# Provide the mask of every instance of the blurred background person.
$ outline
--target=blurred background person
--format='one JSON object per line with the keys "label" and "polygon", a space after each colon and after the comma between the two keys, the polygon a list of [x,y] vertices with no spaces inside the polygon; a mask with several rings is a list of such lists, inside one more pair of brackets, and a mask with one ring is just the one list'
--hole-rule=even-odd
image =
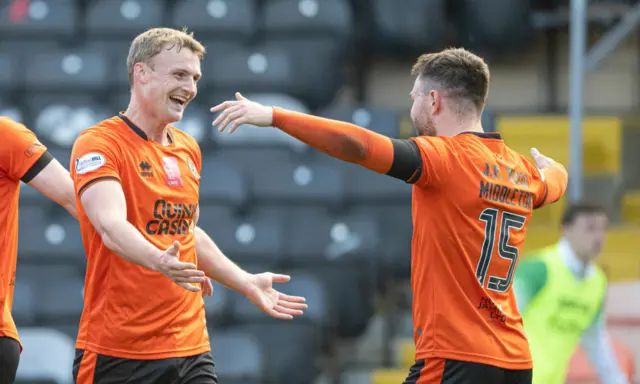
{"label": "blurred background person", "polygon": [[607,329],[604,309],[607,286],[607,279],[603,270],[594,263],[603,248],[608,221],[604,207],[584,202],[578,202],[568,207],[562,219],[562,237],[558,243],[537,251],[519,264],[513,287],[524,324],[534,362],[534,384],[561,384],[565,382],[568,365],[580,341],[604,384],[626,384],[630,381],[619,367]]}

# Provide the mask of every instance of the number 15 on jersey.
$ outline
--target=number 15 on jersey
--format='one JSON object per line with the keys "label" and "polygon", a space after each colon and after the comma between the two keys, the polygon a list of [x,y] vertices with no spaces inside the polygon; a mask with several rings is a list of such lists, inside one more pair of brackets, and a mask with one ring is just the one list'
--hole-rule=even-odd
{"label": "number 15 on jersey", "polygon": [[[512,283],[519,254],[518,248],[509,244],[511,230],[519,231],[523,228],[526,220],[525,216],[519,215],[509,212],[493,208],[487,208],[479,215],[479,220],[484,223],[484,239],[480,256],[476,270],[476,276],[482,286],[490,290],[500,292],[504,292],[508,290]],[[488,276],[489,266],[493,263],[498,263],[501,262],[509,262],[509,268],[506,277],[494,276]],[[497,252],[500,259],[494,259],[494,250],[496,241],[498,243]]]}

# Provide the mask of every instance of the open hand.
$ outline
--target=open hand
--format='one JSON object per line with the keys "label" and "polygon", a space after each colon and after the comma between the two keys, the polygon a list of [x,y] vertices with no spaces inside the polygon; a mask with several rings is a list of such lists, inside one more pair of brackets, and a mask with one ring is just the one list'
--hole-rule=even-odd
{"label": "open hand", "polygon": [[531,155],[535,161],[538,168],[541,169],[545,168],[557,162],[554,161],[554,160],[541,154],[538,150],[537,148],[532,148],[530,151]]}
{"label": "open hand", "polygon": [[265,313],[277,319],[291,320],[295,316],[299,316],[303,315],[303,310],[307,308],[305,297],[295,296],[289,296],[278,291],[273,288],[273,283],[286,283],[291,279],[290,276],[267,272],[258,274],[251,275],[248,285],[246,296],[253,304]]}
{"label": "open hand", "polygon": [[198,270],[195,264],[181,262],[179,259],[180,243],[176,241],[160,255],[158,262],[154,269],[163,274],[180,286],[190,291],[196,292],[200,291],[200,287],[192,284],[206,284],[207,279],[203,271]]}
{"label": "open hand", "polygon": [[268,107],[249,100],[243,96],[238,92],[235,93],[236,100],[226,101],[210,109],[211,112],[222,112],[212,123],[213,126],[218,126],[218,131],[223,132],[230,123],[231,125],[227,133],[233,133],[240,125],[245,124],[267,127],[272,125],[273,119],[273,111],[272,107]]}

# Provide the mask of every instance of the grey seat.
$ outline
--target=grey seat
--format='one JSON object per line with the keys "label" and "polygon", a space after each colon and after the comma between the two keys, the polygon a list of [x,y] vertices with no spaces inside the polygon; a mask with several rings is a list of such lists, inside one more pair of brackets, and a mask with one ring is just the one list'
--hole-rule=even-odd
{"label": "grey seat", "polygon": [[71,148],[79,133],[105,119],[115,115],[108,108],[89,99],[85,96],[71,95],[41,95],[36,93],[28,95],[29,109],[35,120],[31,127],[43,141],[64,148]]}
{"label": "grey seat", "polygon": [[396,0],[375,0],[370,3],[373,10],[373,21],[374,25],[373,32],[369,35],[375,51],[390,53],[396,52],[410,54],[421,53],[428,50],[439,49],[447,29],[447,19],[445,5],[445,0],[406,0],[400,7]]}
{"label": "grey seat", "polygon": [[136,35],[145,31],[151,28],[160,26],[164,23],[165,3],[159,0],[92,0],[87,7],[85,23],[87,32],[90,37],[98,37],[107,36],[112,39],[131,39]]}
{"label": "grey seat", "polygon": [[245,41],[252,37],[256,30],[257,21],[256,17],[257,5],[255,0],[221,0],[217,1],[201,0],[178,0],[172,12],[171,22],[175,28],[187,27],[194,32],[198,38],[209,38],[229,40]]}
{"label": "grey seat", "polygon": [[354,124],[392,138],[400,138],[399,125],[399,117],[396,111],[389,109],[363,105],[332,105],[321,110],[318,115],[326,118],[338,120]]}
{"label": "grey seat", "polygon": [[37,311],[38,301],[38,293],[36,288],[32,282],[16,279],[15,284],[13,301],[12,314],[18,328],[20,329],[25,326],[34,325],[36,319],[35,315]]}
{"label": "grey seat", "polygon": [[284,243],[284,235],[283,224],[273,217],[260,215],[249,215],[241,216],[234,214],[228,207],[221,207],[202,205],[200,209],[200,226],[209,233],[219,246],[226,253],[234,260],[240,264],[260,261],[264,263],[276,264],[282,259]]}
{"label": "grey seat", "polygon": [[336,40],[344,42],[350,40],[353,27],[353,17],[351,7],[348,0],[313,0],[309,1],[289,0],[268,0],[265,5],[263,13],[265,33],[268,37],[281,36],[289,38],[302,37],[310,37],[314,35],[331,36]]}
{"label": "grey seat", "polygon": [[71,38],[77,31],[77,22],[78,8],[74,0],[41,0],[27,5],[26,8],[21,8],[20,4],[13,4],[8,0],[0,0],[0,35],[7,39],[44,38]]}
{"label": "grey seat", "polygon": [[265,360],[266,352],[256,337],[239,329],[238,330],[212,331],[211,336],[212,353],[216,362],[216,370],[221,382],[227,383],[232,380],[236,380],[243,383],[258,382],[264,378]]}
{"label": "grey seat", "polygon": [[16,378],[17,382],[51,382],[57,384],[69,384],[73,383],[72,373],[70,368],[75,356],[75,348],[72,340],[62,333],[52,329],[35,327],[37,328],[22,328],[20,331],[20,338],[24,349],[21,354]]}
{"label": "grey seat", "polygon": [[32,91],[49,91],[58,92],[62,90],[96,91],[105,87],[109,73],[107,56],[101,53],[78,50],[68,50],[66,51],[52,51],[35,53],[26,65],[25,85]]}
{"label": "grey seat", "polygon": [[459,29],[463,46],[473,50],[480,50],[504,54],[508,52],[523,52],[528,49],[532,43],[535,32],[532,17],[533,2],[529,1],[514,2],[507,0],[500,0],[481,5],[476,2],[469,1],[461,3],[458,12],[457,25]]}
{"label": "grey seat", "polygon": [[[212,129],[211,125],[212,119],[207,107],[192,101],[184,112],[181,120],[172,124],[172,125],[193,137],[199,144],[201,148],[206,148],[209,143],[210,133]],[[126,103],[123,108],[126,108]]]}
{"label": "grey seat", "polygon": [[17,56],[9,52],[4,52],[0,51],[0,84],[1,92],[8,92],[18,87],[21,76],[19,62]]}
{"label": "grey seat", "polygon": [[236,207],[240,207],[246,203],[249,193],[249,186],[246,178],[242,173],[240,169],[231,162],[209,156],[204,156],[203,161],[200,184],[200,195],[202,203],[223,204],[230,204]]}

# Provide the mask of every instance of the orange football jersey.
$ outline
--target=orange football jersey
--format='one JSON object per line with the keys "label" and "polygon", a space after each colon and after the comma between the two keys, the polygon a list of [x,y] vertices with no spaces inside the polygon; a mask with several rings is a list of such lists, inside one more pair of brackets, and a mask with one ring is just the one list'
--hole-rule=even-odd
{"label": "orange football jersey", "polygon": [[46,156],[47,148],[38,141],[35,134],[24,126],[6,117],[0,117],[0,136],[3,142],[0,148],[0,195],[4,201],[0,208],[0,219],[2,234],[0,238],[0,309],[2,313],[0,319],[0,335],[12,338],[19,341],[17,329],[11,314],[13,300],[18,244],[18,208],[21,180],[28,182],[53,159],[50,155]]}
{"label": "orange football jersey", "polygon": [[115,180],[122,185],[127,204],[127,220],[136,227],[145,238],[159,249],[166,249],[176,240],[181,243],[180,257],[181,261],[197,264],[194,230],[196,209],[198,205],[201,155],[197,141],[176,128],[168,127],[172,143],[164,146],[147,138],[146,134],[121,113],[81,133],[73,147],[70,169],[77,193],[80,227],[87,260],[84,302],[76,348],[114,357],[147,360],[192,356],[210,351],[210,345],[206,325],[204,303],[201,292],[190,292],[178,286],[165,276],[129,262],[109,250],[89,220],[80,203],[81,194],[94,183],[106,180]]}
{"label": "orange football jersey", "polygon": [[422,160],[422,170],[414,181],[412,207],[414,231],[412,242],[412,272],[414,337],[416,345],[416,359],[443,358],[482,363],[509,369],[532,369],[532,361],[522,322],[511,286],[528,225],[534,208],[558,199],[564,191],[550,189],[540,172],[532,161],[508,148],[497,134],[468,132],[452,137],[423,137],[413,138],[419,149]]}

